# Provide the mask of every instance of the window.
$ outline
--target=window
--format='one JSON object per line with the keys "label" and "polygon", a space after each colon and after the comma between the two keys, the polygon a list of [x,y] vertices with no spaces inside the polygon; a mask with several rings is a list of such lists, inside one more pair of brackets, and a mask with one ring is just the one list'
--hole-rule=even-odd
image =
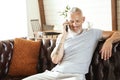
{"label": "window", "polygon": [[26,0],[1,0],[0,3],[0,11],[1,9],[0,14],[0,40],[13,39],[11,38],[22,37],[26,37],[27,35],[27,21],[26,6]]}
{"label": "window", "polygon": [[95,0],[91,0],[93,1],[87,0],[58,0],[60,1],[56,0],[50,0],[52,1],[47,0],[43,0],[44,2],[44,6],[45,14],[46,24],[50,24],[52,25],[54,24],[58,30],[59,29],[60,29],[64,20],[64,19],[60,17],[59,12],[59,11],[63,11],[64,10],[66,5],[69,5],[71,7],[77,7],[81,8],[83,12],[85,17],[86,17],[86,21],[84,25],[88,24],[86,23],[88,22],[92,23],[90,24],[94,26],[91,27],[107,30],[112,30],[112,26],[113,28],[112,23],[113,25],[112,18],[112,8],[111,10],[112,5],[111,4],[113,0],[99,0],[101,1]]}

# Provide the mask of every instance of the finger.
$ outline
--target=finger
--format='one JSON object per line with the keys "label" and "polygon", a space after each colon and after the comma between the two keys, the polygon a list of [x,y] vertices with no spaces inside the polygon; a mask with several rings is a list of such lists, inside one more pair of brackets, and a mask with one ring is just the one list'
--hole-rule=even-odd
{"label": "finger", "polygon": [[64,25],[69,24],[69,23],[70,22],[66,21],[62,24]]}
{"label": "finger", "polygon": [[113,48],[110,47],[107,51],[107,59],[109,59],[110,58],[112,53],[111,50]]}
{"label": "finger", "polygon": [[110,49],[110,58],[112,55],[112,46]]}
{"label": "finger", "polygon": [[104,50],[103,57],[105,61],[107,57],[107,52],[105,51]]}
{"label": "finger", "polygon": [[103,59],[103,53],[104,53],[101,49],[101,59]]}
{"label": "finger", "polygon": [[109,59],[110,55],[110,50],[107,50],[106,53],[106,59]]}
{"label": "finger", "polygon": [[112,51],[109,52],[109,57],[113,56],[112,55]]}
{"label": "finger", "polygon": [[69,23],[63,23],[63,26],[65,26]]}

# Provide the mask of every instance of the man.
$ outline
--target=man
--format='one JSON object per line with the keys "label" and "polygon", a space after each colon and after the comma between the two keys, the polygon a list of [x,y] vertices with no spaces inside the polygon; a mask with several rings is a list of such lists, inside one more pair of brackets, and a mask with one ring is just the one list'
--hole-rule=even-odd
{"label": "man", "polygon": [[[110,58],[112,54],[111,52],[112,48],[112,43],[113,43],[120,40],[120,32],[108,31],[104,31],[96,29],[84,29],[83,30],[82,25],[85,20],[85,16],[84,18],[82,11],[79,8],[73,7],[70,13],[70,19],[63,24],[64,25],[62,34],[58,37],[56,44],[56,46],[51,54],[52,62],[56,64],[58,64],[50,71],[46,71],[43,73],[31,76],[27,78],[23,79],[24,80],[85,80],[85,74],[88,73],[89,66],[92,58],[93,53],[95,49],[99,39],[103,38],[106,39],[106,40],[100,52],[101,54],[101,59],[102,59],[106,60]],[[68,28],[68,30],[65,29]]]}

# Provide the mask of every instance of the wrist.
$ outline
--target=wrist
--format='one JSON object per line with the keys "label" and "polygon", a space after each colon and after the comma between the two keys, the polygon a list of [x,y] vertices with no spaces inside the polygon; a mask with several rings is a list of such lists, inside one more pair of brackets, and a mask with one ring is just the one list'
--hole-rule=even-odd
{"label": "wrist", "polygon": [[106,41],[112,43],[113,43],[113,40],[110,38],[109,37]]}

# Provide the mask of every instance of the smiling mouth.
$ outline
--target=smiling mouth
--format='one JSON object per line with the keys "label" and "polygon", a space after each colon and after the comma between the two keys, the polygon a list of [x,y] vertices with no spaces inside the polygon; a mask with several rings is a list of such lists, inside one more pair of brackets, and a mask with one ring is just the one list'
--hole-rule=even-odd
{"label": "smiling mouth", "polygon": [[73,29],[76,29],[74,30],[78,29],[78,26],[73,26]]}

